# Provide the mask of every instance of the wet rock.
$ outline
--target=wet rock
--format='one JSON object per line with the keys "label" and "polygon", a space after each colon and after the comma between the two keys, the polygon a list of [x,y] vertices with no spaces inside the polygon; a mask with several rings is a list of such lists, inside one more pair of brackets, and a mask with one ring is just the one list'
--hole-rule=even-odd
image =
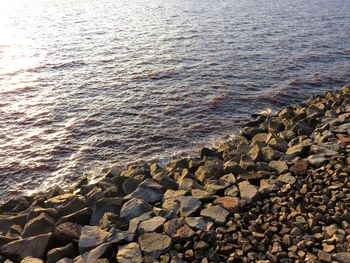
{"label": "wet rock", "polygon": [[287,163],[283,161],[271,161],[269,164],[269,166],[276,170],[279,174],[284,174],[282,173],[288,172],[289,169]]}
{"label": "wet rock", "polygon": [[63,206],[67,204],[73,200],[77,198],[83,198],[82,196],[71,193],[65,193],[51,198],[45,201],[46,206],[50,208],[56,208],[60,206]]}
{"label": "wet rock", "polygon": [[203,217],[186,217],[185,220],[186,224],[192,228],[199,230],[205,231],[209,231],[213,226],[213,222]]}
{"label": "wet rock", "polygon": [[214,158],[218,158],[220,159],[221,157],[216,150],[217,149],[211,148],[212,149],[208,148],[205,147],[201,149],[201,154],[200,152],[201,159],[204,159],[205,157]]}
{"label": "wet rock", "polygon": [[214,221],[219,224],[224,224],[229,213],[228,212],[228,211],[223,208],[219,205],[214,205],[216,206],[210,206],[206,208],[201,210],[200,214],[201,216],[209,218],[209,219]]}
{"label": "wet rock", "polygon": [[48,217],[46,214],[42,213],[40,215],[30,220],[25,226],[23,230],[23,237],[37,236],[38,235],[48,233],[53,231],[54,229],[55,223],[52,218]]}
{"label": "wet rock", "polygon": [[81,234],[81,227],[79,224],[68,222],[57,225],[55,228],[54,233],[54,235],[55,239],[61,244],[67,244],[73,242],[78,242]]}
{"label": "wet rock", "polygon": [[169,176],[164,172],[160,172],[153,175],[152,178],[164,188],[162,189],[170,189],[177,190],[178,188],[178,183]]}
{"label": "wet rock", "polygon": [[218,204],[219,205],[228,211],[232,213],[235,213],[239,211],[240,203],[240,199],[237,197],[227,196],[223,196],[225,197],[220,197],[216,199],[215,198],[214,204]]}
{"label": "wet rock", "polygon": [[142,234],[150,232],[157,232],[162,228],[164,223],[165,223],[166,219],[162,217],[158,216],[152,218],[141,222],[138,228],[139,235],[140,234]]}
{"label": "wet rock", "polygon": [[248,203],[257,201],[259,198],[259,193],[256,186],[255,186],[251,184],[247,181],[243,181],[238,184],[238,186],[240,193],[241,198]]}
{"label": "wet rock", "polygon": [[81,230],[81,235],[79,241],[79,250],[80,254],[83,254],[88,251],[93,249],[102,244],[106,242],[108,237],[112,234],[100,228],[101,227],[95,226],[83,226]]}
{"label": "wet rock", "polygon": [[101,219],[106,212],[110,212],[119,213],[123,204],[123,199],[119,197],[116,197],[112,198],[103,198],[97,201],[94,206],[93,211],[91,216],[90,225],[99,225],[99,223]]}
{"label": "wet rock", "polygon": [[121,246],[118,247],[118,252],[116,258],[118,263],[142,263],[142,256],[140,248],[138,243],[137,242],[133,242],[125,245]]}
{"label": "wet rock", "polygon": [[138,242],[140,246],[142,252],[153,257],[158,258],[160,257],[160,255],[168,251],[172,243],[171,238],[168,236],[164,234],[154,233],[146,233],[138,238]]}
{"label": "wet rock", "polygon": [[263,130],[259,128],[253,127],[244,127],[240,130],[240,134],[245,137],[249,139],[251,139],[256,135],[263,132]]}
{"label": "wet rock", "polygon": [[11,258],[14,258],[19,261],[28,256],[36,258],[43,258],[48,245],[52,236],[51,232],[47,234],[44,234],[32,237],[26,238],[11,242],[0,247],[0,253]]}
{"label": "wet rock", "polygon": [[152,211],[152,207],[147,203],[143,200],[134,198],[124,204],[120,212],[120,216],[126,220],[126,221],[130,221],[131,219],[147,212]]}
{"label": "wet rock", "polygon": [[127,196],[128,199],[135,198],[143,200],[147,202],[151,203],[159,201],[163,198],[163,193],[162,186],[157,183],[153,180],[149,178],[142,182],[137,188],[137,189]]}
{"label": "wet rock", "polygon": [[65,257],[71,258],[75,258],[77,256],[78,252],[74,245],[71,243],[68,244],[68,245],[50,250],[47,255],[47,263],[55,263],[61,259],[62,259]]}
{"label": "wet rock", "polygon": [[212,158],[214,159],[209,159],[203,164],[205,165],[200,166],[195,173],[195,176],[199,182],[204,183],[208,180],[213,179],[217,179],[221,177],[224,173],[224,170],[223,163],[220,159],[216,158]]}

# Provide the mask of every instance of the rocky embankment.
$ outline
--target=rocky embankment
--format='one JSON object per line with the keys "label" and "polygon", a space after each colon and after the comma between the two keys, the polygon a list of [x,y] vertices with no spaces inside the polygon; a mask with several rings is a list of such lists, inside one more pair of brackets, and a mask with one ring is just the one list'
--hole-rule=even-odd
{"label": "rocky embankment", "polygon": [[217,149],[202,148],[199,158],[175,160],[162,167],[156,163],[130,167],[126,171],[112,170],[100,181],[90,185],[85,177],[68,191],[56,187],[48,192],[8,201],[0,206],[0,262],[118,262],[122,263],[139,262],[324,262],[350,263],[350,84],[335,92],[329,92],[322,96],[316,96],[302,103],[289,108],[284,108],[275,116],[255,115],[256,119],[244,125],[241,130],[241,135],[223,144]]}

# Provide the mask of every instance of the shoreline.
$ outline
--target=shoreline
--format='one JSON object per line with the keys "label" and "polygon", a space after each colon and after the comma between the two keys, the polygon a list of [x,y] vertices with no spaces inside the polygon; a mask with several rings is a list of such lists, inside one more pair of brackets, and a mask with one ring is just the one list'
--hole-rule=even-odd
{"label": "shoreline", "polygon": [[[125,170],[116,168],[109,171],[100,181],[90,184],[87,177],[83,177],[68,189],[62,189],[58,186],[46,192],[9,200],[0,205],[0,263],[7,259],[16,262],[43,262],[38,259],[50,262],[258,262],[293,262],[297,261],[316,262],[350,262],[350,85],[346,85],[338,91],[332,91],[312,97],[299,104],[283,108],[275,115],[252,114],[255,118],[243,125],[238,135],[224,142],[217,148],[201,148],[200,156],[173,160],[163,167],[156,162],[129,167]],[[28,257],[37,258],[30,261],[22,261]]]}

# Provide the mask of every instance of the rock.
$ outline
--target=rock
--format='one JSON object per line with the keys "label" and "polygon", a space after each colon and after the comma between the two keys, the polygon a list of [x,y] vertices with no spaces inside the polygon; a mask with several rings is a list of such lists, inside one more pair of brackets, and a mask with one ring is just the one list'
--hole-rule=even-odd
{"label": "rock", "polygon": [[201,202],[193,197],[191,196],[180,196],[180,197],[176,199],[180,202],[180,212],[181,216],[185,217],[194,215],[199,209],[201,205]]}
{"label": "rock", "polygon": [[217,193],[218,192],[222,191],[227,188],[230,184],[231,183],[221,180],[207,180],[205,184],[205,190],[213,194]]}
{"label": "rock", "polygon": [[206,208],[201,210],[200,215],[204,217],[206,217],[214,221],[219,224],[224,224],[228,215],[229,214],[227,210],[218,205],[214,205],[216,206],[210,206]]}
{"label": "rock", "polygon": [[61,244],[67,244],[73,242],[78,242],[81,234],[81,227],[79,224],[68,222],[67,222],[56,226],[55,230],[54,231],[54,236],[57,241]]}
{"label": "rock", "polygon": [[129,225],[129,232],[136,234],[138,228],[140,223],[146,220],[148,220],[152,218],[154,216],[152,210],[130,220]]}
{"label": "rock", "polygon": [[255,164],[252,160],[248,155],[243,154],[241,157],[239,166],[246,171],[250,171],[255,169]]}
{"label": "rock", "polygon": [[86,208],[85,198],[79,195],[77,195],[69,200],[65,203],[56,207],[56,208],[58,212],[61,217],[71,214],[72,214],[85,208]]}
{"label": "rock", "polygon": [[68,245],[61,247],[52,249],[48,252],[47,257],[47,263],[55,263],[65,257],[71,258],[75,258],[77,256],[78,252],[74,245],[71,243],[68,244]]}
{"label": "rock", "polygon": [[90,225],[99,225],[99,223],[104,214],[107,212],[119,213],[123,204],[123,199],[119,197],[115,197],[113,198],[103,198],[97,201],[93,207],[93,210],[90,221]]}
{"label": "rock", "polygon": [[68,258],[64,257],[66,258],[63,258],[60,260],[55,263],[73,263],[73,259]]}
{"label": "rock", "polygon": [[118,263],[142,263],[142,256],[140,248],[138,243],[137,242],[133,242],[125,245],[121,246],[118,247],[118,252],[116,258]]}
{"label": "rock", "polygon": [[230,184],[232,184],[236,183],[236,179],[234,175],[231,173],[227,173],[229,174],[226,174],[221,177],[220,176],[220,180],[226,182]]}
{"label": "rock", "polygon": [[164,223],[165,223],[166,219],[162,217],[158,216],[157,216],[148,220],[142,221],[139,226],[138,229],[139,234],[142,234],[150,232],[157,232],[162,228]]}
{"label": "rock", "polygon": [[17,237],[6,236],[4,235],[0,235],[0,247],[5,244],[15,241],[19,238]]}
{"label": "rock", "polygon": [[140,246],[142,252],[153,257],[158,258],[160,257],[160,255],[168,251],[172,243],[171,238],[168,236],[164,234],[154,233],[146,233],[138,238],[138,242]]}
{"label": "rock", "polygon": [[147,202],[151,203],[159,201],[163,198],[163,193],[162,186],[157,183],[153,180],[149,178],[148,178],[140,184],[137,188],[137,189],[127,196],[128,199],[135,198],[143,200]]}
{"label": "rock", "polygon": [[276,160],[282,157],[283,155],[283,153],[274,149],[269,146],[262,148],[261,153],[262,151],[262,155],[263,161],[268,162],[270,162],[272,160]]}
{"label": "rock", "polygon": [[295,164],[291,166],[290,171],[294,173],[296,175],[305,175],[307,171],[308,165],[308,163],[304,160],[298,160],[294,163]]}
{"label": "rock", "polygon": [[81,210],[69,215],[62,217],[58,220],[57,224],[61,224],[65,222],[72,222],[77,223],[82,225],[86,225],[89,224],[91,217],[91,211],[89,208],[85,208]]}
{"label": "rock", "polygon": [[167,190],[164,194],[163,199],[173,198],[177,198],[181,196],[185,196],[187,193],[187,191],[185,190],[176,190],[178,191],[171,190]]}
{"label": "rock", "polygon": [[128,177],[123,183],[122,187],[125,194],[129,194],[136,190],[140,183],[140,181],[134,178],[130,177]]}
{"label": "rock", "polygon": [[100,263],[110,262],[106,259],[103,259],[103,258],[107,253],[108,250],[110,250],[111,244],[112,243],[104,243],[83,254],[74,260],[74,262],[80,263],[91,262],[97,262],[95,263],[102,262]]}
{"label": "rock", "polygon": [[312,166],[317,168],[327,163],[328,161],[324,156],[323,154],[319,154],[315,155],[312,155],[308,156],[307,160]]}
{"label": "rock", "polygon": [[290,147],[286,150],[286,155],[294,156],[298,156],[303,158],[307,156],[308,152],[310,147],[306,145],[302,144],[297,144],[297,145]]}
{"label": "rock", "polygon": [[27,218],[27,222],[34,218],[38,216],[42,213],[44,213],[51,218],[55,220],[59,217],[57,210],[52,208],[46,208],[36,207],[32,209],[31,209],[29,213]]}
{"label": "rock", "polygon": [[268,137],[268,133],[260,133],[256,134],[252,139],[252,142],[261,142],[266,143]]}
{"label": "rock", "polygon": [[143,200],[134,198],[124,204],[120,212],[120,216],[126,220],[126,221],[130,221],[131,219],[140,215],[147,212],[152,211],[152,207],[147,203]]}
{"label": "rock", "polygon": [[253,127],[244,127],[240,130],[240,134],[248,139],[250,139],[254,137],[256,135],[263,132],[263,130],[259,128]]}
{"label": "rock", "polygon": [[79,250],[80,254],[83,254],[88,251],[93,249],[107,241],[107,238],[111,236],[111,233],[101,229],[100,227],[96,226],[83,226],[81,230],[81,235],[79,241]]}
{"label": "rock", "polygon": [[256,186],[252,185],[247,181],[243,181],[238,184],[238,186],[240,193],[241,198],[248,203],[257,201],[259,197],[259,194]]}
{"label": "rock", "polygon": [[22,263],[44,263],[44,261],[38,258],[29,257],[25,257],[21,262]]}
{"label": "rock", "polygon": [[288,144],[284,139],[277,137],[273,137],[268,140],[268,145],[274,149],[275,149],[281,152],[286,152],[286,151],[288,148]]}
{"label": "rock", "polygon": [[193,180],[188,178],[187,178],[183,180],[182,181],[180,185],[179,184],[179,189],[182,190],[191,191],[189,190],[196,189],[203,189],[203,187],[199,184]]}
{"label": "rock", "polygon": [[339,252],[333,255],[333,259],[339,262],[340,263],[349,263],[350,261],[350,252]]}
{"label": "rock", "polygon": [[0,247],[0,253],[11,258],[14,258],[19,261],[23,259],[28,256],[36,258],[43,258],[48,245],[52,236],[51,232],[46,234],[44,234],[32,237],[26,238],[11,242]]}
{"label": "rock", "polygon": [[227,173],[231,173],[235,175],[237,175],[243,172],[245,172],[239,165],[238,163],[233,160],[231,160],[224,163],[224,172]]}
{"label": "rock", "polygon": [[51,232],[54,230],[55,223],[52,218],[48,217],[46,214],[42,213],[40,215],[28,221],[23,230],[23,237],[38,236],[36,235],[45,234]]}
{"label": "rock", "polygon": [[192,228],[204,231],[209,231],[213,226],[213,222],[203,217],[186,217],[185,220],[186,224]]}
{"label": "rock", "polygon": [[200,166],[195,173],[195,176],[199,182],[203,183],[207,180],[212,179],[217,179],[221,177],[224,173],[224,170],[223,163],[220,159],[216,158],[212,158],[214,159],[209,159],[203,164],[205,165]]}
{"label": "rock", "polygon": [[322,261],[323,262],[331,262],[332,260],[331,254],[328,253],[321,250],[319,250],[318,253],[318,259]]}
{"label": "rock", "polygon": [[0,215],[0,232],[7,233],[10,229],[12,225],[18,225],[22,227],[24,227],[27,218],[27,214],[23,213],[24,214],[18,214],[14,216],[12,215]]}
{"label": "rock", "polygon": [[232,213],[235,213],[239,211],[240,203],[240,199],[237,197],[227,196],[223,196],[225,197],[220,197],[216,199],[215,198],[214,204],[218,204],[219,205],[225,209]]}
{"label": "rock", "polygon": [[280,187],[277,182],[279,182],[273,179],[262,179],[260,182],[260,186],[258,191],[263,194],[269,194],[269,193],[274,191],[278,191]]}
{"label": "rock", "polygon": [[233,185],[233,186],[227,188],[224,193],[225,196],[237,196],[239,193],[239,188],[238,190],[237,186]]}
{"label": "rock", "polygon": [[192,189],[191,191],[191,195],[196,199],[203,201],[208,201],[213,199],[213,195],[210,193],[204,190],[198,189]]}
{"label": "rock", "polygon": [[188,225],[184,224],[184,225],[177,229],[173,237],[173,239],[188,239],[194,236],[195,234],[195,233]]}
{"label": "rock", "polygon": [[269,166],[276,170],[279,174],[284,174],[282,173],[288,172],[289,169],[287,163],[283,161],[271,161],[269,164]]}
{"label": "rock", "polygon": [[173,237],[174,237],[176,230],[185,224],[185,222],[183,218],[175,218],[168,221],[164,224],[164,231],[168,236]]}
{"label": "rock", "polygon": [[276,180],[284,183],[293,185],[296,181],[296,178],[291,175],[290,173],[285,173],[287,174],[280,175]]}
{"label": "rock", "polygon": [[65,193],[51,198],[45,201],[45,203],[47,207],[56,208],[60,206],[63,206],[67,204],[73,200],[77,198],[83,198],[82,196],[71,193]]}
{"label": "rock", "polygon": [[253,145],[251,149],[249,150],[247,154],[253,162],[259,162],[263,160],[262,152],[262,148],[259,144],[255,143],[253,143]]}

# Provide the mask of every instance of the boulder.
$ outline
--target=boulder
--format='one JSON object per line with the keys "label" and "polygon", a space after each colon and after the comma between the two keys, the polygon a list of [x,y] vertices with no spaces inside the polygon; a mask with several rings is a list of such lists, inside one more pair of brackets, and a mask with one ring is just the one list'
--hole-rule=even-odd
{"label": "boulder", "polygon": [[52,249],[48,252],[47,257],[47,263],[55,263],[61,259],[62,259],[65,257],[71,258],[75,258],[77,256],[78,252],[75,246],[71,243],[70,243],[65,246]]}
{"label": "boulder", "polygon": [[218,204],[219,205],[228,211],[232,213],[235,213],[239,211],[240,203],[240,199],[237,197],[229,196],[225,196],[223,197],[217,197],[219,198],[215,199],[214,204]]}
{"label": "boulder", "polygon": [[286,172],[288,172],[289,169],[287,163],[283,161],[271,161],[269,164],[269,166],[273,168],[275,170],[280,174],[282,174]]}
{"label": "boulder", "polygon": [[275,149],[281,152],[285,152],[288,148],[288,144],[284,139],[277,137],[273,137],[268,140],[268,145],[274,149]]}
{"label": "boulder", "polygon": [[290,172],[292,172],[296,175],[305,175],[307,171],[308,166],[308,162],[304,160],[297,160],[297,162],[296,160],[292,166],[291,165]]}
{"label": "boulder", "polygon": [[201,210],[200,215],[204,217],[206,217],[218,224],[224,224],[229,213],[226,209],[222,208],[220,205],[216,205],[214,206],[210,206],[206,208]]}
{"label": "boulder", "polygon": [[67,223],[63,223],[56,226],[54,232],[54,236],[56,241],[61,244],[67,244],[73,242],[77,243],[79,240],[81,233],[81,225],[75,223],[69,222],[65,222]]}
{"label": "boulder", "polygon": [[128,177],[123,183],[122,187],[125,194],[130,194],[137,189],[137,188],[141,182],[138,180],[132,177]]}
{"label": "boulder", "polygon": [[22,236],[25,238],[26,237],[35,236],[51,232],[54,230],[55,224],[54,220],[48,216],[44,213],[41,213],[40,215],[28,221],[24,227]]}
{"label": "boulder", "polygon": [[199,182],[203,183],[207,180],[212,179],[217,179],[221,177],[224,173],[224,170],[223,163],[220,159],[216,158],[211,158],[213,159],[209,159],[203,164],[205,165],[200,166],[195,173],[195,176]]}
{"label": "boulder", "polygon": [[151,206],[146,202],[144,200],[140,199],[133,198],[124,204],[120,212],[120,216],[126,220],[126,221],[130,221],[131,219],[147,212],[152,211],[152,206]]}
{"label": "boulder", "polygon": [[230,183],[226,181],[220,180],[207,180],[205,184],[205,185],[204,189],[209,192],[213,194],[214,194],[221,191],[222,193],[229,185],[230,187]]}
{"label": "boulder", "polygon": [[90,208],[85,208],[83,209],[78,211],[72,214],[62,217],[58,220],[57,224],[61,224],[65,222],[72,222],[77,223],[83,225],[85,225],[89,224],[91,217],[91,212]]}
{"label": "boulder", "polygon": [[176,199],[180,202],[180,212],[181,216],[185,217],[193,215],[198,211],[201,205],[201,202],[195,198],[191,196],[181,196]]}
{"label": "boulder", "polygon": [[164,222],[165,224],[166,219],[162,217],[158,216],[152,218],[141,222],[138,228],[139,235],[140,234],[142,234],[150,232],[158,232],[158,230],[162,229]]}
{"label": "boulder", "polygon": [[83,226],[81,230],[81,235],[79,241],[79,250],[80,254],[84,254],[86,252],[93,249],[107,241],[107,238],[111,236],[111,233],[108,232],[104,230],[97,226]]}
{"label": "boulder", "polygon": [[241,198],[246,202],[248,202],[248,203],[257,201],[259,198],[259,193],[256,186],[255,186],[251,184],[247,181],[243,181],[238,184],[238,186],[240,193]]}
{"label": "boulder", "polygon": [[191,195],[196,199],[202,201],[209,201],[213,199],[213,195],[210,193],[204,190],[198,189],[192,189],[191,191]]}
{"label": "boulder", "polygon": [[27,216],[27,214],[23,213],[24,214],[10,215],[0,215],[0,232],[7,233],[10,229],[12,225],[18,225],[23,228],[26,222]]}
{"label": "boulder", "polygon": [[148,211],[150,212],[147,212],[130,220],[129,225],[129,229],[128,231],[132,233],[137,234],[137,230],[141,222],[151,219],[154,216],[152,211]]}
{"label": "boulder", "polygon": [[147,202],[151,203],[159,201],[163,198],[163,193],[162,186],[157,183],[153,180],[149,178],[148,178],[139,185],[135,191],[134,191],[126,197],[128,199],[135,198],[143,200]]}
{"label": "boulder", "polygon": [[97,201],[94,206],[93,209],[90,221],[90,225],[99,225],[99,223],[101,219],[106,212],[111,212],[119,214],[120,211],[123,204],[123,199],[119,197],[115,197],[113,198],[103,198]]}
{"label": "boulder", "polygon": [[185,220],[186,224],[191,227],[195,229],[204,231],[208,231],[213,228],[214,223],[211,221],[203,217],[186,217]]}
{"label": "boulder", "polygon": [[111,243],[104,243],[87,252],[74,259],[74,262],[79,263],[91,262],[98,263],[108,263],[109,261],[103,257],[105,257],[107,253],[108,254],[111,247]]}
{"label": "boulder", "polygon": [[349,263],[350,261],[350,252],[339,252],[333,255],[333,259],[339,262],[340,263]]}
{"label": "boulder", "polygon": [[198,183],[194,180],[189,178],[185,178],[187,179],[182,180],[181,184],[179,185],[179,189],[182,190],[191,191],[189,190],[196,189],[203,189],[203,186]]}
{"label": "boulder", "polygon": [[276,160],[282,157],[283,155],[283,153],[272,148],[273,147],[268,146],[263,148],[262,147],[261,153],[262,151],[262,155],[263,161],[268,162],[270,162],[272,160]]}
{"label": "boulder", "polygon": [[242,169],[246,171],[250,171],[254,170],[256,166],[255,167],[255,163],[252,160],[248,155],[243,154],[240,159],[240,164],[239,164]]}
{"label": "boulder", "polygon": [[57,210],[53,208],[48,208],[34,207],[36,208],[31,209],[29,213],[27,218],[27,222],[34,218],[38,216],[42,213],[44,213],[48,216],[54,220],[58,220],[57,219],[59,216]]}
{"label": "boulder", "polygon": [[37,235],[39,236],[30,237],[14,241],[6,244],[0,247],[0,253],[10,258],[14,258],[19,261],[23,259],[28,256],[36,258],[44,258],[45,253],[52,236],[52,233],[46,233],[48,234]]}
{"label": "boulder", "polygon": [[137,242],[134,242],[121,246],[118,247],[118,251],[116,257],[118,263],[142,263],[142,255],[139,244]]}
{"label": "boulder", "polygon": [[142,252],[148,255],[152,256],[156,258],[159,258],[161,254],[163,254],[168,251],[172,243],[171,239],[168,235],[156,233],[146,233],[138,238],[138,242],[140,246]]}

